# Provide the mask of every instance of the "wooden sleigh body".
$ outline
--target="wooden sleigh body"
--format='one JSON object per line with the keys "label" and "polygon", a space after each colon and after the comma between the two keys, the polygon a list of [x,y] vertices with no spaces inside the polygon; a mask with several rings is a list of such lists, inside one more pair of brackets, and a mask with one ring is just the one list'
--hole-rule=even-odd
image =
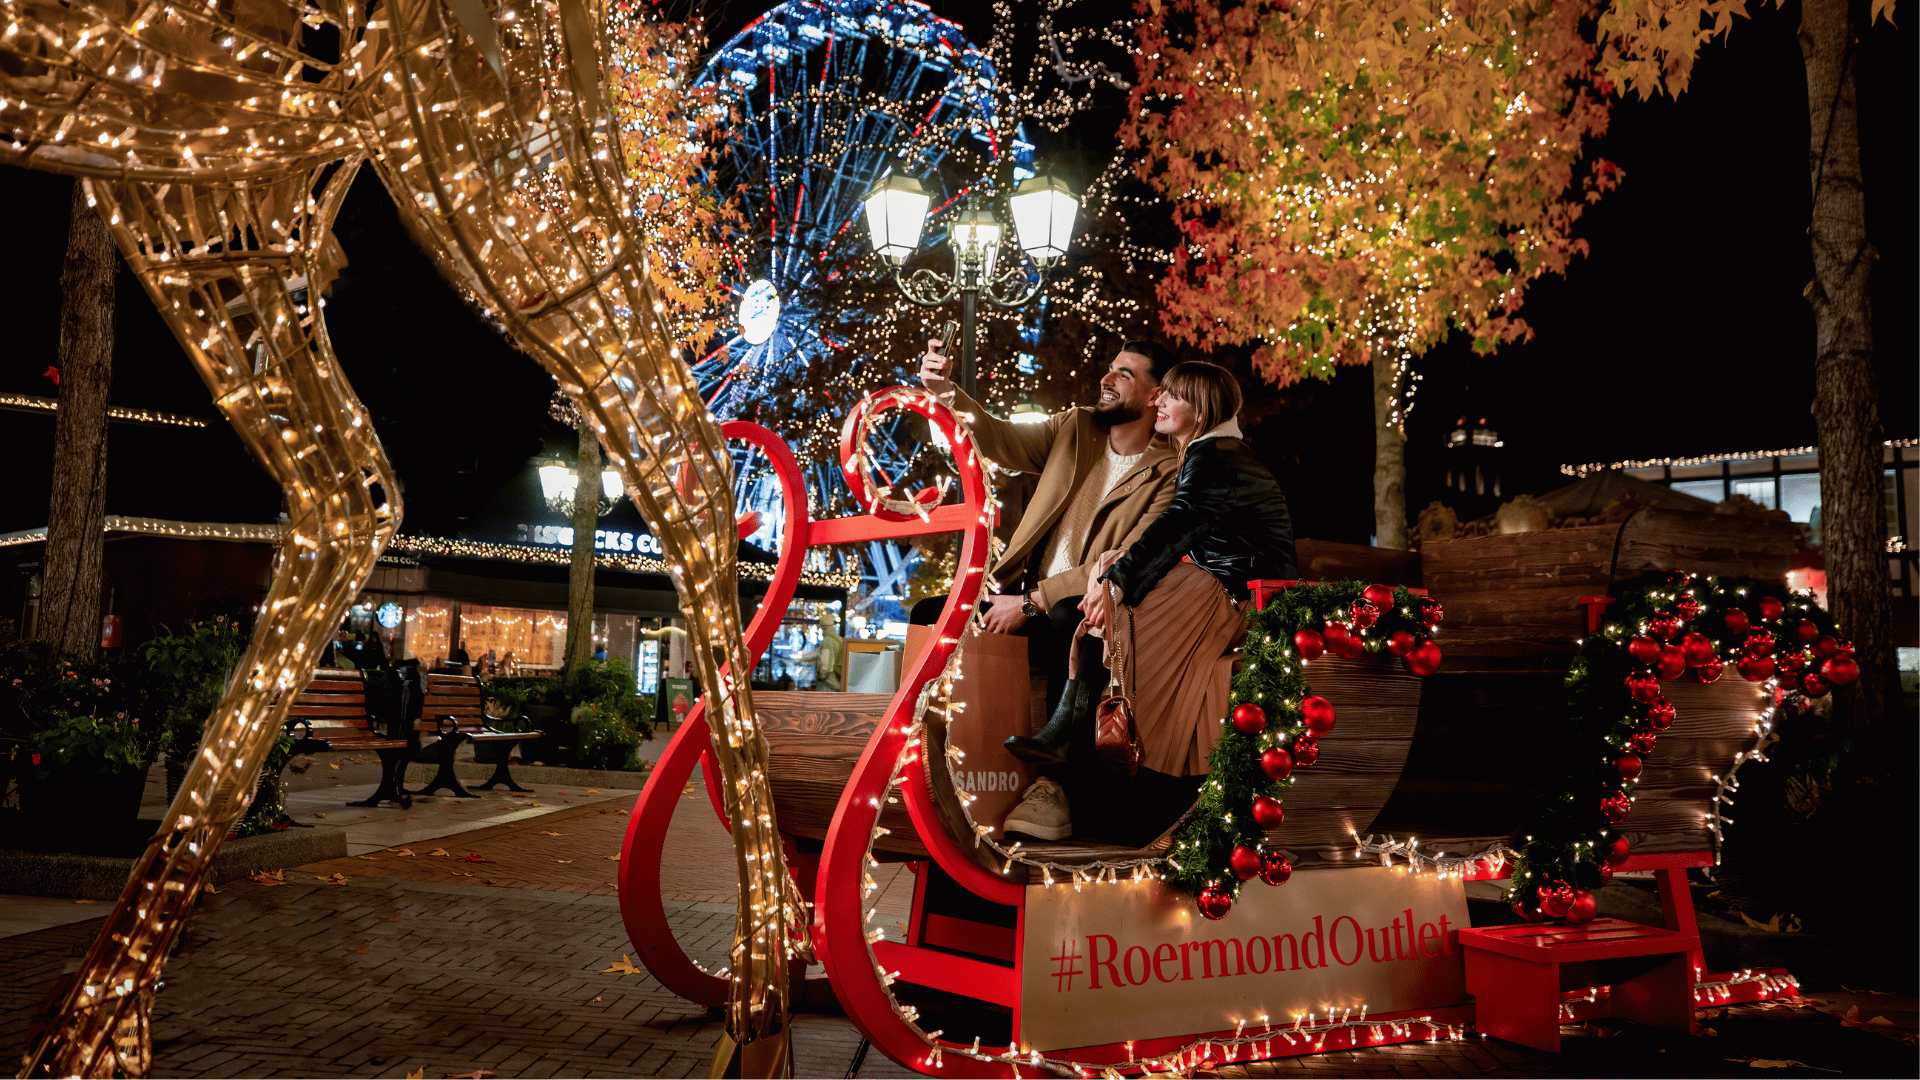
{"label": "wooden sleigh body", "polygon": [[[1176,978],[1180,1002],[1211,1002],[1211,1012],[1146,1011],[1134,1031],[1065,1043],[1052,990],[1068,989],[1066,946],[1085,937],[1093,955],[1072,961],[1082,988],[1092,972],[1136,974],[1116,935],[1085,933],[1120,905],[1175,936],[1189,930],[1190,901],[1137,874],[1168,847],[1167,835],[1142,850],[1086,842],[1022,843],[1010,859],[997,827],[1025,773],[997,745],[1009,718],[977,724],[948,700],[976,703],[1003,669],[967,628],[984,576],[992,501],[965,431],[930,395],[898,388],[870,397],[860,409],[913,408],[945,433],[959,469],[959,502],[904,513],[866,495],[876,513],[831,521],[807,521],[798,468],[783,443],[756,425],[728,423],[726,433],[764,449],[789,491],[781,566],[746,636],[753,656],[765,651],[791,597],[807,546],[960,531],[957,581],[939,621],[912,648],[896,694],[755,693],[755,709],[772,751],[771,782],[790,867],[813,908],[812,946],[846,1015],[886,1055],[927,1075],[1014,1076],[1046,1069],[1153,1071],[1203,1060],[1245,1060],[1459,1035],[1474,1018],[1451,943],[1425,961],[1433,974],[1369,1005],[1292,1007],[1312,982],[1296,952],[1288,980],[1280,979],[1282,947],[1307,941],[1307,906],[1329,895],[1414,887],[1466,925],[1462,880],[1502,876],[1498,847],[1523,823],[1524,798],[1477,800],[1457,787],[1437,797],[1417,782],[1459,759],[1476,709],[1505,708],[1513,725],[1559,695],[1537,671],[1518,702],[1489,703],[1485,686],[1422,682],[1386,658],[1316,660],[1311,684],[1339,708],[1339,729],[1286,798],[1286,820],[1269,838],[1294,858],[1295,880],[1274,890],[1253,880],[1265,920],[1300,921],[1301,934],[1231,937],[1249,965],[1257,943],[1274,970],[1266,984],[1212,977],[1210,953],[1160,944],[1141,947],[1147,971]],[[1626,870],[1658,871],[1668,926],[1692,930],[1686,867],[1712,865],[1704,825],[1725,763],[1750,744],[1756,693],[1748,683],[1675,688],[1681,718],[1649,761],[1630,827],[1643,832]],[[695,965],[672,935],[660,891],[660,863],[668,823],[693,770],[709,753],[709,729],[698,707],[673,735],[633,813],[621,858],[621,909],[638,957],[670,990],[707,1007],[726,1001],[728,981]],[[1418,842],[1421,854],[1484,855],[1411,887],[1359,843],[1383,833]],[[873,866],[907,861],[916,881],[904,941],[891,940],[872,922]],[[1699,1005],[1769,996],[1785,982],[1715,976],[1693,959]],[[1569,1019],[1605,1014],[1606,996],[1572,988],[1561,1011]],[[1515,751],[1465,766],[1465,776],[1492,776]],[[856,495],[865,491],[856,445],[842,447]],[[1022,778],[986,786],[980,777],[1004,769]],[[1417,913],[1409,906],[1405,929],[1412,947]],[[1086,997],[1081,1012],[1122,996]],[[1227,947],[1218,939],[1220,975],[1228,973]],[[1104,938],[1117,950],[1100,963]],[[958,680],[948,663],[961,650]],[[1247,1005],[1272,999],[1266,1014]],[[709,763],[708,792],[719,790]]]}

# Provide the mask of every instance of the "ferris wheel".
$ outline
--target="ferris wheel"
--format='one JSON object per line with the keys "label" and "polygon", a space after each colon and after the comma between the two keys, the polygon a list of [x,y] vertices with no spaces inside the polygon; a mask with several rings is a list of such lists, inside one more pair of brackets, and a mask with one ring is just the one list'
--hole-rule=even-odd
{"label": "ferris wheel", "polygon": [[[936,211],[970,187],[1031,170],[1032,149],[1017,128],[1002,136],[992,60],[966,38],[960,27],[916,0],[792,0],[765,13],[714,53],[694,82],[713,89],[722,149],[705,178],[715,192],[736,197],[743,220],[728,244],[727,286],[737,300],[737,318],[693,369],[715,417],[756,421],[776,431],[791,444],[805,472],[815,512],[828,515],[849,509],[837,461],[838,427],[848,408],[866,393],[903,380],[929,318],[899,297],[888,268],[871,256],[860,196],[889,169],[917,176],[933,192]],[[742,452],[736,464],[741,509],[760,511],[764,522],[777,521],[778,484]],[[876,444],[878,468],[894,479],[908,477],[923,453],[918,437],[904,425]],[[930,245],[943,239],[942,219],[936,215],[927,225]]]}

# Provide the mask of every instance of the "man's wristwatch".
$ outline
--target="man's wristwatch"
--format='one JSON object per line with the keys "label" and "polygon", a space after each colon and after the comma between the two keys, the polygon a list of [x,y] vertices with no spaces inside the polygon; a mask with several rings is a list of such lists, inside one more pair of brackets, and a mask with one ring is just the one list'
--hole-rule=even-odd
{"label": "man's wristwatch", "polygon": [[1021,614],[1029,619],[1036,618],[1044,614],[1033,601],[1032,591],[1022,594]]}

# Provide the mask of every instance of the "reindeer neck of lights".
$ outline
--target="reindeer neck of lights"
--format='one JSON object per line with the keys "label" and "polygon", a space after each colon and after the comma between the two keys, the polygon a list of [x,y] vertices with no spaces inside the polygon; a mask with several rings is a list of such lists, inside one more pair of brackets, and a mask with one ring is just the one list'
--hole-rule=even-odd
{"label": "reindeer neck of lights", "polygon": [[747,1074],[788,1070],[786,976],[789,956],[806,946],[800,900],[784,865],[761,740],[749,696],[737,598],[731,468],[725,445],[660,317],[633,224],[635,195],[599,72],[601,10],[586,0],[392,0],[370,14],[352,1],[107,1],[88,6],[6,5],[0,18],[0,160],[83,177],[127,259],[242,438],[284,487],[290,516],[270,593],[239,675],[223,697],[177,798],[78,972],[55,990],[52,1025],[22,1062],[27,1074],[144,1075],[152,1062],[147,1018],[165,954],[191,908],[215,849],[244,810],[258,772],[313,664],[401,520],[396,484],[365,411],[333,358],[318,297],[341,262],[330,222],[360,165],[371,160],[413,235],[467,294],[552,373],[599,436],[661,542],[686,616],[712,723],[733,829],[740,888],[727,1027]]}

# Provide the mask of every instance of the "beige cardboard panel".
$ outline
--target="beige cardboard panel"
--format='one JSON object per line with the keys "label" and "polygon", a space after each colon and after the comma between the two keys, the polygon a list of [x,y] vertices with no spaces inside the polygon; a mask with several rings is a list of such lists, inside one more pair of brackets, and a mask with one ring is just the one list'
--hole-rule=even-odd
{"label": "beige cardboard panel", "polygon": [[1158,883],[1030,887],[1026,893],[1019,1025],[1022,1047],[1051,1050],[1256,1026],[1263,1014],[1276,1026],[1290,1026],[1300,1014],[1380,1014],[1447,1007],[1466,1000],[1457,931],[1468,924],[1463,883],[1383,869],[1303,873],[1277,888],[1253,879],[1224,920],[1207,921],[1190,898]]}

